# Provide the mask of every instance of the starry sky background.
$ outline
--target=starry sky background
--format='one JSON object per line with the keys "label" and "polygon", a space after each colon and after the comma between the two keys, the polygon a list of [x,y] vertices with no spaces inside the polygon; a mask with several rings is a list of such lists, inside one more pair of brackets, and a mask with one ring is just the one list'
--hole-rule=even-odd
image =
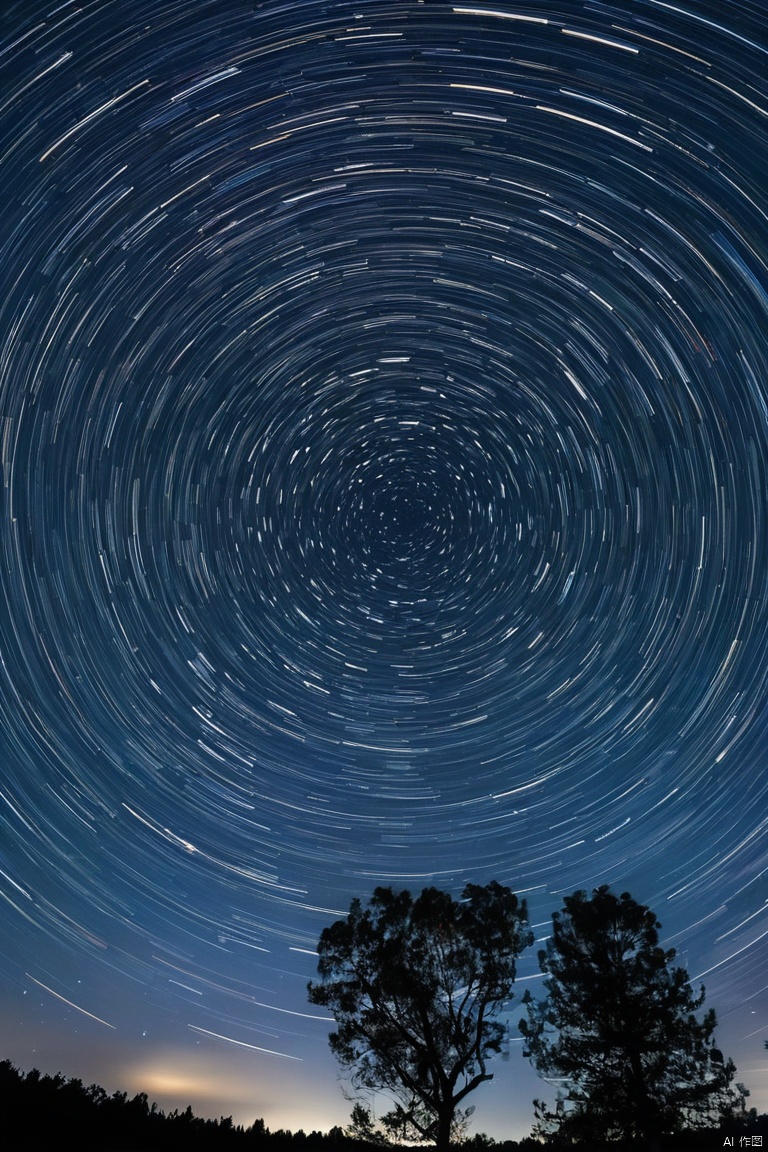
{"label": "starry sky background", "polygon": [[[0,19],[0,448],[1,462],[0,1056],[213,1115],[306,1129],[347,1121],[323,1014],[305,1000],[319,931],[377,885],[462,887],[495,879],[527,896],[539,941],[566,893],[606,882],[650,905],[720,1019],[719,1042],[766,1110],[768,643],[766,503],[768,460],[768,9],[763,2],[420,3],[415,0],[88,0],[3,3]],[[476,1127],[501,1138],[528,1133],[538,1082],[514,1032],[494,1084],[475,1094]],[[520,963],[521,989],[537,987],[535,949]]]}

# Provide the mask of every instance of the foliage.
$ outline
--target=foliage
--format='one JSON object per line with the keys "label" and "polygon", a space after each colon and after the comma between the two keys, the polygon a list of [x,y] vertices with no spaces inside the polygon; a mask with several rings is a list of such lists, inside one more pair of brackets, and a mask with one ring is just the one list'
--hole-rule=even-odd
{"label": "foliage", "polygon": [[605,886],[595,890],[590,900],[582,890],[565,899],[563,911],[553,914],[553,933],[539,959],[545,975],[546,998],[538,1004],[526,994],[528,1017],[520,1022],[529,1054],[540,1073],[564,1083],[553,1112],[537,1100],[538,1134],[558,1133],[558,1142],[656,1140],[665,1135],[730,1120],[742,1114],[746,1089],[732,1084],[736,1070],[732,1060],[725,1060],[714,1044],[715,1011],[697,1015],[704,1001],[704,989],[694,995],[685,969],[670,966],[676,953],[658,946],[658,922],[652,912],[625,893],[618,898]]}
{"label": "foliage", "polygon": [[369,1108],[357,1101],[352,1109],[350,1125],[347,1130],[347,1135],[368,1144],[382,1145],[387,1143],[386,1137],[377,1129]]}
{"label": "foliage", "polygon": [[390,1139],[430,1139],[442,1150],[461,1132],[470,1111],[459,1107],[470,1093],[493,1076],[486,1068],[490,1058],[501,1051],[507,1029],[497,1016],[511,998],[518,954],[531,943],[526,906],[509,889],[494,882],[484,886],[466,885],[461,902],[435,887],[426,888],[415,900],[409,892],[379,887],[366,907],[354,899],[348,916],[323,930],[318,946],[320,982],[309,984],[309,999],[331,1010],[338,1026],[329,1038],[332,1050],[351,1077],[355,1090],[388,1092],[396,1106],[380,1120]]}

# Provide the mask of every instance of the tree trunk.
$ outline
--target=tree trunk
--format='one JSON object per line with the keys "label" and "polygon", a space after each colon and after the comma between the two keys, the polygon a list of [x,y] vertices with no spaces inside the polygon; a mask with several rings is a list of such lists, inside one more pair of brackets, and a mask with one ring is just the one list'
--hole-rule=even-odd
{"label": "tree trunk", "polygon": [[452,1124],[454,1112],[454,1105],[451,1103],[442,1107],[438,1114],[438,1122],[437,1135],[435,1143],[436,1152],[449,1152]]}
{"label": "tree trunk", "polygon": [[660,1145],[657,1131],[658,1127],[657,1108],[647,1089],[643,1068],[637,1049],[632,1045],[629,1050],[630,1065],[632,1070],[632,1086],[631,1090],[634,1097],[638,1135],[648,1152],[660,1152]]}

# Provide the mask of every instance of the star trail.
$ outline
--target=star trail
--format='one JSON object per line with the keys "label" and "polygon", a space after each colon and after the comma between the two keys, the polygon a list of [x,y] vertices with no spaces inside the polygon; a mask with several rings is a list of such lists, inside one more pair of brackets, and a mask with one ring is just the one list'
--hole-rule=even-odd
{"label": "star trail", "polygon": [[[768,345],[768,10],[762,0],[485,3],[319,0],[84,0],[80,3],[6,3],[0,23],[0,456],[2,479],[0,546],[0,881],[5,923],[0,962],[1,1057],[249,1121],[311,1129],[347,1120],[326,1040],[329,1022],[305,1000],[319,931],[377,885],[462,887],[495,879],[527,896],[540,940],[564,894],[606,882],[650,905],[720,1019],[718,1036],[761,1111],[766,1109],[768,870]],[[512,1027],[509,1057],[478,1099],[477,1127],[501,1138],[528,1133],[538,1084]],[[535,949],[521,967],[524,987],[536,988]]]}

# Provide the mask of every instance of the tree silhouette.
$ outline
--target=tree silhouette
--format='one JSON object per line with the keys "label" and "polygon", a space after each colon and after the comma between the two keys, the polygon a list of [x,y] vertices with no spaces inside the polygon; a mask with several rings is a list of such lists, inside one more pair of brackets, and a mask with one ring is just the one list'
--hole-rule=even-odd
{"label": "tree silhouette", "polygon": [[491,1056],[500,1052],[506,1029],[496,1016],[511,997],[518,954],[533,941],[527,929],[527,908],[509,889],[494,882],[484,887],[468,884],[460,901],[433,887],[427,888],[414,900],[409,892],[378,887],[366,908],[353,900],[348,916],[323,930],[318,946],[320,982],[308,985],[310,1002],[330,1008],[338,1026],[330,1038],[330,1046],[358,1090],[387,1091],[396,1106],[381,1121],[393,1139],[430,1139],[443,1152],[469,1112],[458,1107],[482,1083],[493,1078],[486,1066]]}
{"label": "tree silhouette", "polygon": [[589,900],[582,890],[565,899],[563,911],[553,914],[553,934],[538,957],[546,977],[547,996],[538,1003],[526,994],[528,1017],[520,1022],[529,1054],[540,1073],[565,1083],[553,1112],[536,1101],[539,1133],[557,1133],[560,1139],[626,1142],[635,1138],[653,1145],[662,1136],[742,1115],[746,1088],[732,1084],[736,1068],[714,1045],[715,1012],[711,1010],[697,1017],[704,1000],[704,990],[695,996],[684,968],[670,966],[676,953],[658,946],[659,923],[652,912],[625,893],[618,898],[603,885]]}

